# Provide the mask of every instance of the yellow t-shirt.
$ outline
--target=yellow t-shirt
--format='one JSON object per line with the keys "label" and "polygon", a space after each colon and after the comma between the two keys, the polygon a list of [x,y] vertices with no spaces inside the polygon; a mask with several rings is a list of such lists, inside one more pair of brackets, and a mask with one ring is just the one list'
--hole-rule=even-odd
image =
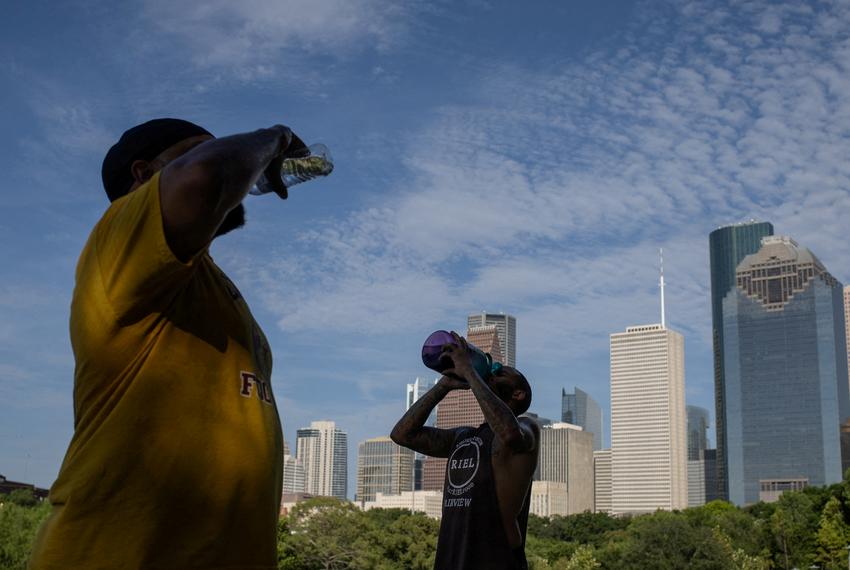
{"label": "yellow t-shirt", "polygon": [[204,250],[186,264],[175,258],[164,237],[157,174],[147,183],[113,203],[92,232],[78,263],[70,320],[71,339],[76,361],[74,393],[75,431],[57,479],[48,495],[54,510],[39,532],[29,566],[34,570],[276,568],[276,535],[282,480],[282,430],[271,386],[271,354],[265,337],[240,294]]}

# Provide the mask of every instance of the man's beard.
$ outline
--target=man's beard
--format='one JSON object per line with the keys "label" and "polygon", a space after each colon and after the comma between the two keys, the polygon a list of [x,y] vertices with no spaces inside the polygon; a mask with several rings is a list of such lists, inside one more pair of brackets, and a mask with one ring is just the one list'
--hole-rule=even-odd
{"label": "man's beard", "polygon": [[245,210],[243,204],[240,203],[226,214],[224,219],[215,233],[215,237],[223,235],[233,230],[244,226],[245,222]]}

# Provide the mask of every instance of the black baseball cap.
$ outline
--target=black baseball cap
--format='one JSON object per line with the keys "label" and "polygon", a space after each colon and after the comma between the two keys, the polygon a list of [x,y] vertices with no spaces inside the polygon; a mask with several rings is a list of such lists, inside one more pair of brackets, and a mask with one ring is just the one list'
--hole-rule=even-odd
{"label": "black baseball cap", "polygon": [[203,128],[186,120],[171,118],[158,118],[138,125],[124,132],[116,144],[110,148],[104,159],[102,167],[102,183],[111,202],[128,193],[134,182],[131,170],[132,163],[137,160],[151,160],[170,147],[183,140],[201,135],[213,135]]}

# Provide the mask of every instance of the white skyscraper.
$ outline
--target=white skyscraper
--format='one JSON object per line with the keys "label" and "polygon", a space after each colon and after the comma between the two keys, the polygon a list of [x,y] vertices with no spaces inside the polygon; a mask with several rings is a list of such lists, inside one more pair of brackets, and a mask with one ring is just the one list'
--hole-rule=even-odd
{"label": "white skyscraper", "polygon": [[482,312],[468,315],[467,329],[489,325],[495,325],[497,330],[502,356],[503,354],[503,363],[512,367],[516,367],[516,320],[513,316],[502,313],[492,313]]}
{"label": "white skyscraper", "polygon": [[594,512],[611,514],[611,449],[593,451],[594,471]]}
{"label": "white skyscraper", "polygon": [[686,509],[688,500],[686,417],[684,397],[684,341],[682,335],[661,324],[628,327],[625,333],[612,334],[610,338],[611,397],[612,513],[617,514],[651,512],[658,510]]}
{"label": "white skyscraper", "polygon": [[332,496],[345,500],[347,495],[347,434],[343,431],[336,428],[335,421],[316,421],[311,423],[310,427],[297,430],[296,456],[303,465],[305,477],[305,491],[311,495]]}
{"label": "white skyscraper", "polygon": [[306,488],[306,478],[303,464],[297,457],[287,454],[284,455],[283,476],[283,483],[282,492],[287,494],[292,493],[304,493]]}

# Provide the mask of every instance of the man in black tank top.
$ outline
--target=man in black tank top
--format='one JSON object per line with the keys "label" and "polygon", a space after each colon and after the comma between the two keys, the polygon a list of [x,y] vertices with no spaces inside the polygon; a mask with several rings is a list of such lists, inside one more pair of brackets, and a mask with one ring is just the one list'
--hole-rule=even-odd
{"label": "man in black tank top", "polygon": [[[453,332],[456,344],[444,346],[443,357],[451,359],[453,365],[433,388],[413,404],[392,430],[391,437],[396,443],[430,456],[447,458],[441,524],[435,564],[435,570],[524,570],[528,568],[524,550],[532,477],[536,467],[538,454],[539,428],[532,420],[518,416],[527,410],[531,401],[531,389],[525,377],[516,369],[505,366],[495,371],[487,381],[482,380],[472,367],[467,343],[464,338]],[[484,413],[485,422],[477,427],[461,427],[449,430],[432,428],[424,425],[433,408],[451,391],[457,389],[471,389]]]}

